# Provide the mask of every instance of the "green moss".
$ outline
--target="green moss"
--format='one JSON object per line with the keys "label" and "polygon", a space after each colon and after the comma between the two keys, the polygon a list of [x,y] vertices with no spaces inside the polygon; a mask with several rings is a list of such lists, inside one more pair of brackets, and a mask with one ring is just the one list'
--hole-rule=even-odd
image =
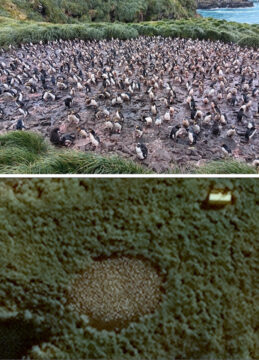
{"label": "green moss", "polygon": [[[32,321],[40,331],[43,327],[50,328],[47,339],[35,341],[34,346],[28,353],[32,359],[73,359],[77,358],[142,359],[237,359],[244,360],[256,358],[256,260],[256,244],[259,228],[256,206],[258,199],[258,179],[251,179],[2,179],[0,183],[1,259],[0,278],[1,324],[8,318],[15,322],[18,315],[24,321]],[[121,256],[141,256],[156,264],[165,278],[162,302],[155,312],[144,316],[121,331],[99,331],[89,325],[87,316],[82,316],[67,304],[67,292],[76,276],[96,257],[103,256],[108,257],[114,254]],[[218,209],[205,207],[205,200],[211,188],[232,190],[234,203]],[[14,335],[9,330],[5,335],[11,341]]]}

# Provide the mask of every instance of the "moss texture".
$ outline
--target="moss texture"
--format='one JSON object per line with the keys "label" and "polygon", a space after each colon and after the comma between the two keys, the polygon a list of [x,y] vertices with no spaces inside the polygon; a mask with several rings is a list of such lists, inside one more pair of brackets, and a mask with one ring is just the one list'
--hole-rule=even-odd
{"label": "moss texture", "polygon": [[[143,359],[256,359],[256,314],[258,310],[256,303],[256,243],[259,231],[258,216],[258,179],[1,179],[0,184],[1,253],[0,284],[0,328],[5,326],[6,321],[13,321],[25,330],[30,322],[36,334],[44,333],[43,337],[38,336],[31,349],[31,333],[22,341],[29,342],[25,351],[32,359],[76,359],[80,358]],[[141,256],[158,266],[165,279],[161,306],[153,313],[145,315],[119,332],[103,330],[99,331],[90,325],[87,316],[78,314],[69,304],[66,295],[74,280],[95,258],[101,256],[115,256]],[[234,203],[221,208],[213,209],[203,205],[211,188],[229,189],[233,192]],[[11,343],[14,336],[7,326],[6,335]]]}

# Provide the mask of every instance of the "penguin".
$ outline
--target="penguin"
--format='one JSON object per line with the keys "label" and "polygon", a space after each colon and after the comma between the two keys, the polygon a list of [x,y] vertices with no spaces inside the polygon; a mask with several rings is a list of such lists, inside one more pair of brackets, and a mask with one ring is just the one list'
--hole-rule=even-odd
{"label": "penguin", "polygon": [[68,114],[68,121],[69,123],[78,125],[81,120],[81,118],[79,114],[74,112],[72,112]]}
{"label": "penguin", "polygon": [[162,122],[162,120],[159,116],[157,119],[156,117],[155,124],[157,126],[161,126]]}
{"label": "penguin", "polygon": [[243,116],[247,117],[246,116],[244,113],[244,109],[241,107],[237,114],[237,122],[242,122],[242,120]]}
{"label": "penguin", "polygon": [[189,129],[188,132],[188,137],[190,145],[195,145],[197,141],[197,136],[193,131]]}
{"label": "penguin", "polygon": [[51,78],[51,82],[54,87],[56,84],[56,80],[54,75],[52,75]]}
{"label": "penguin", "polygon": [[87,82],[85,85],[85,92],[87,93],[91,93],[91,88],[89,84]]}
{"label": "penguin", "polygon": [[195,118],[197,110],[196,108],[192,108],[191,111],[191,119],[194,120],[195,120]]}
{"label": "penguin", "polygon": [[149,126],[153,125],[152,124],[152,120],[153,122],[152,117],[148,116],[148,117],[143,116],[144,120],[145,122],[146,120],[146,124]]}
{"label": "penguin", "polygon": [[0,120],[2,120],[4,116],[4,111],[0,106]]}
{"label": "penguin", "polygon": [[151,105],[151,111],[153,115],[156,115],[157,113],[157,109],[155,104]]}
{"label": "penguin", "polygon": [[231,155],[232,152],[230,148],[225,144],[224,143],[221,147],[221,148],[224,153],[224,154],[229,155]]}
{"label": "penguin", "polygon": [[145,144],[141,143],[139,143],[136,145],[136,149],[137,157],[141,160],[142,160],[146,159],[148,154],[148,150]]}
{"label": "penguin", "polygon": [[170,111],[167,111],[164,115],[164,120],[166,121],[170,121],[171,118]]}
{"label": "penguin", "polygon": [[211,120],[212,116],[211,112],[207,112],[202,122],[204,124],[209,124]]}
{"label": "penguin", "polygon": [[226,134],[227,134],[228,137],[231,137],[235,135],[236,134],[236,130],[234,124],[233,126],[232,124],[231,129],[228,130]]}
{"label": "penguin", "polygon": [[96,147],[98,147],[100,143],[100,139],[92,128],[91,130],[90,128],[89,133],[90,141],[92,144],[93,145]]}
{"label": "penguin", "polygon": [[110,130],[111,131],[112,130],[114,125],[113,125],[112,121],[108,120],[104,123],[104,127],[106,130]]}
{"label": "penguin", "polygon": [[231,101],[232,106],[235,106],[236,100],[236,95],[234,94],[232,94]]}
{"label": "penguin", "polygon": [[252,97],[256,97],[257,96],[259,92],[258,88],[254,88],[252,91]]}
{"label": "penguin", "polygon": [[169,138],[170,136],[170,139],[176,139],[176,134],[179,129],[180,129],[180,125],[178,125],[174,126],[171,130]]}
{"label": "penguin", "polygon": [[140,125],[136,125],[135,130],[135,135],[137,138],[141,138],[143,134],[143,129]]}
{"label": "penguin", "polygon": [[250,139],[253,139],[251,138],[255,135],[256,131],[256,130],[254,122],[252,122],[248,124],[247,129],[245,134],[245,138],[248,143]]}
{"label": "penguin", "polygon": [[71,106],[73,102],[73,98],[70,96],[66,98],[65,97],[64,101],[66,108],[71,108]]}
{"label": "penguin", "polygon": [[23,131],[21,130],[25,129],[24,123],[22,119],[19,119],[16,124],[16,130]]}
{"label": "penguin", "polygon": [[192,128],[193,128],[193,132],[197,135],[199,134],[201,130],[200,126],[196,123],[195,123]]}
{"label": "penguin", "polygon": [[87,130],[83,128],[79,127],[77,129],[79,135],[83,138],[87,138],[88,134],[87,135]]}
{"label": "penguin", "polygon": [[69,147],[74,144],[75,138],[76,138],[74,134],[65,134],[61,136],[60,141],[60,145],[67,146],[65,147]]}
{"label": "penguin", "polygon": [[50,137],[50,142],[55,145],[57,146],[61,145],[61,141],[59,132],[59,128],[55,128],[51,130]]}
{"label": "penguin", "polygon": [[220,134],[220,128],[217,122],[214,122],[213,126],[212,127],[212,134],[215,136],[219,136]]}
{"label": "penguin", "polygon": [[220,117],[220,122],[222,125],[226,125],[228,121],[227,116],[226,114],[221,114]]}
{"label": "penguin", "polygon": [[24,118],[28,116],[29,114],[28,110],[25,108],[19,107],[18,110],[24,117]]}
{"label": "penguin", "polygon": [[122,129],[122,125],[121,124],[118,120],[118,119],[115,118],[114,121],[114,128],[116,133],[121,133]]}

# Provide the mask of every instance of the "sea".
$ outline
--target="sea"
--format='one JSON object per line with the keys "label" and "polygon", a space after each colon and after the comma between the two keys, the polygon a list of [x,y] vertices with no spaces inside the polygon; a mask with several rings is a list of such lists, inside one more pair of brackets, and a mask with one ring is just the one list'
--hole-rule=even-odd
{"label": "sea", "polygon": [[210,17],[223,20],[223,19],[229,21],[233,21],[241,23],[255,24],[259,24],[259,2],[254,2],[254,6],[253,7],[245,8],[219,8],[207,10],[197,10],[198,13],[204,17]]}

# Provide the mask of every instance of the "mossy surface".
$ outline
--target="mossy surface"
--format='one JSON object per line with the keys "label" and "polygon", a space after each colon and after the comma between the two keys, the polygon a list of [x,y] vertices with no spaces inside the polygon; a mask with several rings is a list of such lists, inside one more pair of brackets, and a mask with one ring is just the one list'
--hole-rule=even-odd
{"label": "mossy surface", "polygon": [[[80,358],[139,359],[247,359],[256,359],[256,292],[256,243],[259,231],[258,216],[258,179],[1,179],[0,184],[1,253],[0,284],[1,322],[19,317],[25,321],[33,321],[39,330],[45,327],[49,329],[48,338],[37,340],[27,353],[34,359],[76,359]],[[144,257],[159,268],[165,280],[161,304],[154,313],[145,315],[120,331],[99,331],[90,325],[87,316],[79,314],[70,306],[66,295],[76,277],[98,256],[115,256]],[[234,203],[218,209],[203,207],[210,189],[229,189],[233,193]]]}

